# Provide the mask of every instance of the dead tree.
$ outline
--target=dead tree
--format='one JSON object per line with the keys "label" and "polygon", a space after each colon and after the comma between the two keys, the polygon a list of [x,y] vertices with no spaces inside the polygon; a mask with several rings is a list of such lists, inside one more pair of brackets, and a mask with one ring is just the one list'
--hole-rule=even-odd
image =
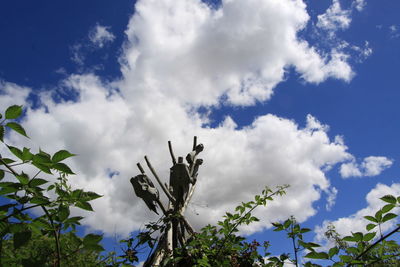
{"label": "dead tree", "polygon": [[165,207],[159,197],[159,191],[154,185],[150,178],[146,174],[139,162],[137,165],[141,173],[130,180],[134,189],[135,194],[144,201],[148,208],[158,214],[157,209],[157,205],[162,211],[166,224],[159,236],[157,245],[144,264],[143,267],[158,266],[162,266],[162,262],[167,258],[173,256],[174,249],[180,247],[184,247],[187,241],[195,232],[185,217],[184,213],[194,192],[199,166],[203,163],[202,159],[197,158],[198,154],[203,151],[204,147],[202,144],[197,145],[197,137],[194,138],[192,151],[186,155],[186,159],[187,163],[183,162],[183,157],[179,157],[177,162],[170,141],[168,143],[169,150],[172,161],[172,166],[170,170],[169,185],[163,184],[146,155],[145,158],[146,164],[164,193],[167,197],[169,204]]}

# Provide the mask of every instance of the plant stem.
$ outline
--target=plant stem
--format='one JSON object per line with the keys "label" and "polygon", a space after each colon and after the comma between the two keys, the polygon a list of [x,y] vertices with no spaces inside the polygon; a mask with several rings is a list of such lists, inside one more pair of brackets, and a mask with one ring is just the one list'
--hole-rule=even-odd
{"label": "plant stem", "polygon": [[[243,222],[244,218],[256,208],[261,205],[259,204],[255,204],[254,207],[253,207],[242,216],[240,218],[225,237],[216,254],[216,257],[218,257],[221,250],[228,238],[239,225]],[[282,191],[282,187],[281,189],[277,190],[269,195],[265,196],[264,199],[267,199],[277,194],[277,193]]]}
{"label": "plant stem", "polygon": [[[394,230],[382,237],[374,243],[371,245],[365,250],[354,259],[357,260],[361,258],[364,255],[370,250],[378,244],[387,238],[400,230],[400,226],[394,229]],[[348,264],[347,266],[352,266],[352,264]]]}
{"label": "plant stem", "polygon": [[[31,206],[27,207],[17,210],[18,213],[21,213],[22,211],[37,207],[47,204],[49,204],[52,202],[47,202],[49,203],[42,204],[38,204]],[[14,216],[15,213],[13,213],[1,219],[0,222],[4,221],[13,216]]]}
{"label": "plant stem", "polygon": [[53,233],[55,238],[56,251],[57,255],[57,261],[56,266],[59,267],[60,267],[61,259],[61,254],[59,238],[57,228],[56,230],[54,222],[51,216],[45,206],[41,205],[43,206],[41,206],[47,217],[48,217],[50,222],[53,229]]}
{"label": "plant stem", "polygon": [[[298,262],[297,251],[296,244],[295,235],[291,235],[293,236],[291,237],[294,251],[295,257],[295,263],[296,267],[298,267]],[[293,222],[294,224],[294,222],[292,219],[291,230],[292,234],[294,230]]]}

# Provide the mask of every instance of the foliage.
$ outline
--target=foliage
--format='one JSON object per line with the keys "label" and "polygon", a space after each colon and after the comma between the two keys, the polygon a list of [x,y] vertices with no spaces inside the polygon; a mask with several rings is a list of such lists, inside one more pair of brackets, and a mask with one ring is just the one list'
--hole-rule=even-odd
{"label": "foliage", "polygon": [[[24,128],[16,121],[23,113],[22,106],[13,105],[5,110],[4,119],[0,123],[0,140],[5,146],[11,156],[7,157],[0,156],[0,196],[6,203],[0,206],[0,253],[1,265],[8,266],[72,266],[68,264],[72,258],[76,260],[83,257],[88,259],[97,257],[98,253],[104,250],[100,243],[102,235],[89,234],[80,239],[74,232],[83,217],[70,215],[70,208],[75,207],[89,211],[93,210],[89,202],[102,196],[92,192],[86,192],[81,189],[73,189],[69,186],[67,177],[74,174],[68,165],[62,161],[75,155],[65,150],[61,150],[52,155],[40,150],[34,154],[29,147],[18,148],[4,143],[4,137],[7,131],[13,131],[23,136],[28,137]],[[31,165],[25,169],[31,170],[26,172],[22,168],[27,165]]]}
{"label": "foliage", "polygon": [[[392,231],[384,235],[381,230],[381,225],[397,217],[395,213],[389,212],[400,205],[400,197],[395,197],[390,195],[384,196],[380,199],[386,204],[372,216],[365,216],[365,219],[373,223],[367,225],[365,231],[356,232],[349,236],[341,237],[331,224],[325,234],[327,238],[333,242],[334,246],[324,251],[321,245],[313,242],[308,242],[304,239],[304,235],[312,230],[306,228],[302,228],[295,218],[291,217],[285,221],[272,223],[274,230],[286,232],[286,237],[291,241],[292,253],[286,252],[274,257],[268,250],[271,244],[266,240],[262,244],[255,240],[250,243],[246,242],[244,237],[238,235],[238,227],[258,221],[259,220],[250,213],[259,206],[265,206],[268,201],[272,201],[274,195],[284,195],[286,186],[278,188],[275,192],[267,188],[261,194],[256,196],[254,201],[243,203],[236,208],[234,213],[226,213],[223,220],[218,222],[218,226],[208,225],[192,236],[185,245],[179,248],[168,258],[164,260],[161,266],[199,266],[203,267],[224,266],[244,267],[251,266],[285,266],[289,264],[297,266],[400,266],[400,246],[395,240],[386,240],[400,230],[399,225]],[[148,231],[142,233],[136,237],[138,244],[144,244],[150,241],[153,248],[157,239],[148,237],[156,231],[164,228],[162,222],[147,225]],[[374,229],[379,228],[379,237]]]}

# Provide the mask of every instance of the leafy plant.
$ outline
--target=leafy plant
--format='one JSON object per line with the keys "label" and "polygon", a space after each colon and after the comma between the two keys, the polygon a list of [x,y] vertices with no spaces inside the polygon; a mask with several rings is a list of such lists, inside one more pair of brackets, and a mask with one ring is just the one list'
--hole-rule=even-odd
{"label": "leafy plant", "polygon": [[[70,207],[75,207],[89,211],[93,211],[90,201],[102,197],[94,192],[86,192],[81,189],[73,189],[68,184],[68,175],[74,174],[68,165],[62,161],[75,155],[65,150],[61,150],[52,155],[40,150],[33,154],[30,148],[20,148],[9,145],[4,142],[4,137],[8,131],[13,131],[23,136],[28,137],[24,128],[16,121],[23,113],[22,106],[14,105],[6,109],[4,118],[0,123],[0,140],[8,151],[11,157],[0,156],[0,197],[6,200],[6,204],[0,205],[0,255],[1,263],[7,266],[16,259],[24,266],[41,266],[44,259],[53,266],[61,266],[62,261],[68,262],[72,255],[84,250],[88,253],[104,251],[100,243],[102,235],[88,234],[82,239],[75,235],[75,231],[83,217],[70,215]],[[37,242],[48,242],[50,239],[53,243],[52,247],[47,245],[48,252],[46,257],[42,255],[37,257],[18,252],[29,244]],[[21,171],[23,165],[31,165],[36,171],[32,173]],[[10,246],[11,242],[13,246],[14,256],[10,256]],[[72,244],[76,247],[72,250],[67,248]],[[56,178],[45,179],[50,175]],[[0,113],[0,118],[4,117]]]}

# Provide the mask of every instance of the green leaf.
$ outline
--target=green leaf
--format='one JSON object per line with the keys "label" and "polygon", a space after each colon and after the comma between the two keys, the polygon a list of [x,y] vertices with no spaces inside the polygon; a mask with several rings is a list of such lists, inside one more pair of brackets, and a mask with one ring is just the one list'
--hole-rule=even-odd
{"label": "green leaf", "polygon": [[343,241],[352,242],[357,242],[356,238],[353,236],[345,236],[343,239]]}
{"label": "green leaf", "polygon": [[375,216],[376,220],[380,222],[382,219],[382,212],[383,211],[379,210],[375,213]]}
{"label": "green leaf", "polygon": [[83,239],[83,243],[86,244],[96,244],[100,242],[103,238],[103,237],[104,236],[95,234],[89,233],[91,234],[87,234]]}
{"label": "green leaf", "polygon": [[48,183],[48,181],[44,179],[38,178],[34,178],[36,179],[32,179],[29,183],[28,185],[31,187],[34,187],[42,185],[46,183]]}
{"label": "green leaf", "polygon": [[29,148],[24,147],[22,152],[23,160],[23,161],[27,161],[32,160],[33,156],[33,154],[31,153]]}
{"label": "green leaf", "polygon": [[71,217],[65,220],[64,223],[67,224],[67,223],[72,224],[81,224],[78,222],[84,218],[85,217],[78,216],[74,216],[76,217]]}
{"label": "green leaf", "polygon": [[396,202],[397,202],[395,197],[391,195],[386,195],[380,198],[380,199],[388,203],[392,204],[396,204]]}
{"label": "green leaf", "polygon": [[24,245],[31,239],[32,233],[30,230],[26,230],[24,231],[18,232],[13,235],[13,240],[14,248],[17,249]]}
{"label": "green leaf", "polygon": [[24,129],[20,124],[13,122],[8,122],[5,126],[24,136],[28,138],[29,138],[26,133]]}
{"label": "green leaf", "polygon": [[323,252],[311,252],[305,255],[306,258],[317,259],[329,259],[329,257],[327,253]]}
{"label": "green leaf", "polygon": [[84,201],[78,201],[75,205],[75,206],[85,210],[92,211],[93,211],[93,208],[92,207],[88,202]]}
{"label": "green leaf", "polygon": [[363,240],[364,241],[368,242],[369,241],[373,239],[375,237],[376,233],[377,232],[371,232],[373,233],[368,233],[364,235]]}
{"label": "green leaf", "polygon": [[16,177],[20,182],[23,185],[27,185],[29,182],[29,176],[26,174],[22,172],[21,175],[17,175]]}
{"label": "green leaf", "polygon": [[41,152],[40,152],[36,154],[35,154],[32,159],[34,163],[46,164],[51,165],[52,163],[52,162],[49,156]]}
{"label": "green leaf", "polygon": [[397,217],[397,215],[393,213],[388,213],[385,215],[384,216],[382,220],[382,222],[385,222],[392,219]]}
{"label": "green leaf", "polygon": [[368,220],[373,222],[378,223],[378,221],[375,217],[371,216],[364,216],[364,218]]}
{"label": "green leaf", "polygon": [[339,256],[342,261],[346,263],[350,262],[352,259],[352,257],[347,255],[341,255]]}
{"label": "green leaf", "polygon": [[0,141],[3,142],[5,131],[4,126],[2,125],[0,125]]}
{"label": "green leaf", "polygon": [[[355,255],[356,255],[360,252],[359,251],[357,247],[349,247],[346,249],[347,253],[351,253]],[[361,244],[363,243],[358,243]]]}
{"label": "green leaf", "polygon": [[84,192],[83,195],[85,200],[88,201],[96,199],[102,197],[102,196],[97,194],[97,193],[89,191],[88,192]]}
{"label": "green leaf", "polygon": [[36,196],[32,198],[30,202],[30,203],[34,204],[38,204],[40,205],[49,203],[49,201],[46,197],[42,197]]}
{"label": "green leaf", "polygon": [[369,231],[376,227],[378,225],[374,224],[369,224],[366,226],[366,230]]}
{"label": "green leaf", "polygon": [[9,107],[8,107],[5,113],[5,118],[8,119],[15,119],[19,117],[22,113],[22,106],[14,105]]}
{"label": "green leaf", "polygon": [[52,165],[51,168],[55,169],[63,173],[70,174],[75,174],[66,164],[62,163],[56,163]]}
{"label": "green leaf", "polygon": [[[10,164],[15,162],[15,161],[9,158],[1,158],[3,159],[1,160],[7,164]],[[4,163],[0,162],[0,165],[4,165],[2,164]]]}
{"label": "green leaf", "polygon": [[288,219],[284,222],[283,226],[285,230],[286,229],[291,225],[292,221],[289,219]]}
{"label": "green leaf", "polygon": [[363,234],[360,232],[355,232],[357,233],[352,233],[355,241],[358,242],[363,240]]}
{"label": "green leaf", "polygon": [[49,191],[55,188],[55,186],[53,183],[52,185],[48,186],[47,191]]}
{"label": "green leaf", "polygon": [[329,250],[328,254],[329,258],[332,258],[333,256],[338,254],[339,252],[339,248],[337,247],[333,247],[330,249]]}
{"label": "green leaf", "polygon": [[66,150],[61,150],[57,152],[53,155],[53,156],[51,160],[53,161],[51,162],[57,163],[55,162],[59,162],[65,159],[76,155],[69,152]]}
{"label": "green leaf", "polygon": [[91,234],[87,234],[83,239],[83,243],[84,249],[86,249],[96,251],[103,251],[104,249],[101,245],[97,244],[102,240],[103,237],[101,235]]}
{"label": "green leaf", "polygon": [[0,181],[4,178],[5,174],[4,170],[1,170],[0,168]]}
{"label": "green leaf", "polygon": [[382,209],[382,213],[386,213],[393,209],[395,206],[394,204],[389,204],[385,205],[384,207],[382,207],[381,211]]}
{"label": "green leaf", "polygon": [[48,174],[52,174],[50,169],[47,165],[35,162],[32,162],[32,165],[36,166],[39,169],[44,172]]}
{"label": "green leaf", "polygon": [[23,160],[23,152],[19,149],[15,147],[11,146],[8,146],[7,144],[8,149],[17,157],[22,160]]}
{"label": "green leaf", "polygon": [[65,206],[60,206],[58,210],[58,217],[60,222],[62,222],[66,220],[69,216],[70,212],[69,207]]}
{"label": "green leaf", "polygon": [[308,228],[301,228],[300,233],[306,233],[312,230]]}

